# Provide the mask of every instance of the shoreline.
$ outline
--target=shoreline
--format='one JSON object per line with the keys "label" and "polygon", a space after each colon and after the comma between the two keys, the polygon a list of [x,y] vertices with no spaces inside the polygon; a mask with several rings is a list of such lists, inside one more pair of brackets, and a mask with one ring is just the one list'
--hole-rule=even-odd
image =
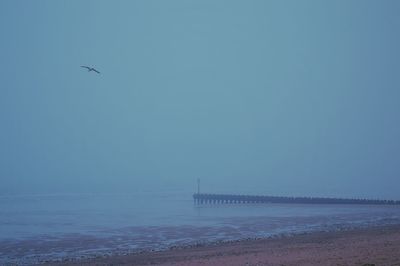
{"label": "shoreline", "polygon": [[233,241],[204,243],[200,244],[177,246],[161,251],[146,251],[122,255],[110,255],[93,258],[71,260],[67,261],[43,263],[39,265],[147,265],[226,265],[357,265],[400,265],[400,225],[386,225],[325,232],[311,232],[256,239],[245,239]]}

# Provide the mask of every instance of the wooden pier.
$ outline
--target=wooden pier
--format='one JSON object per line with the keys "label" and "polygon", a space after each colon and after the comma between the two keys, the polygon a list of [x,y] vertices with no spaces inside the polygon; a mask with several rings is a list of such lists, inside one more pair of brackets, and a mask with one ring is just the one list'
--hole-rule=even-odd
{"label": "wooden pier", "polygon": [[351,204],[374,205],[400,205],[400,201],[390,200],[355,199],[330,198],[312,197],[290,197],[268,196],[246,195],[212,194],[196,193],[192,196],[196,204],[241,204],[245,203],[260,204],[265,203],[279,203],[302,204]]}

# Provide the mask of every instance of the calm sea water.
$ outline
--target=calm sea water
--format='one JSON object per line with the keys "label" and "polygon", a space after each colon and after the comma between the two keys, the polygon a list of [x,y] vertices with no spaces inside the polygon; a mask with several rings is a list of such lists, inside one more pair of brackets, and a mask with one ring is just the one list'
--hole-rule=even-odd
{"label": "calm sea water", "polygon": [[11,263],[28,264],[50,260],[87,257],[110,254],[123,254],[148,249],[162,249],[172,246],[214,241],[262,237],[311,231],[336,230],[374,225],[400,224],[400,207],[396,206],[321,205],[281,204],[195,205],[190,193],[171,192],[158,194],[142,192],[131,194],[102,194],[7,196],[0,197],[0,265]]}

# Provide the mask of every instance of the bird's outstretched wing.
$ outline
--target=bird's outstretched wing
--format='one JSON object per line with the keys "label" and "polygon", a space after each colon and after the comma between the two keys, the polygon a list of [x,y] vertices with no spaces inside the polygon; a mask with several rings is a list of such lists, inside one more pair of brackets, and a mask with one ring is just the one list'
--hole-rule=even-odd
{"label": "bird's outstretched wing", "polygon": [[85,66],[81,66],[82,68],[86,68],[89,72],[92,71],[96,72],[96,73],[100,74],[100,72],[94,68],[93,67]]}

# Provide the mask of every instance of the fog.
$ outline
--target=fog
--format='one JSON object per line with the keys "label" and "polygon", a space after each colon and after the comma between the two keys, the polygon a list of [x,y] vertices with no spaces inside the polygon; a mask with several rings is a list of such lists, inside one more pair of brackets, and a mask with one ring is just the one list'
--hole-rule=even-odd
{"label": "fog", "polygon": [[[0,8],[0,195],[70,193],[136,193],[142,191],[183,191],[188,194],[196,191],[196,179],[201,178],[201,192],[282,195],[356,197],[399,199],[400,124],[400,64],[400,1],[172,1],[24,1],[2,0]],[[93,66],[102,73],[87,72],[81,65]]]}

